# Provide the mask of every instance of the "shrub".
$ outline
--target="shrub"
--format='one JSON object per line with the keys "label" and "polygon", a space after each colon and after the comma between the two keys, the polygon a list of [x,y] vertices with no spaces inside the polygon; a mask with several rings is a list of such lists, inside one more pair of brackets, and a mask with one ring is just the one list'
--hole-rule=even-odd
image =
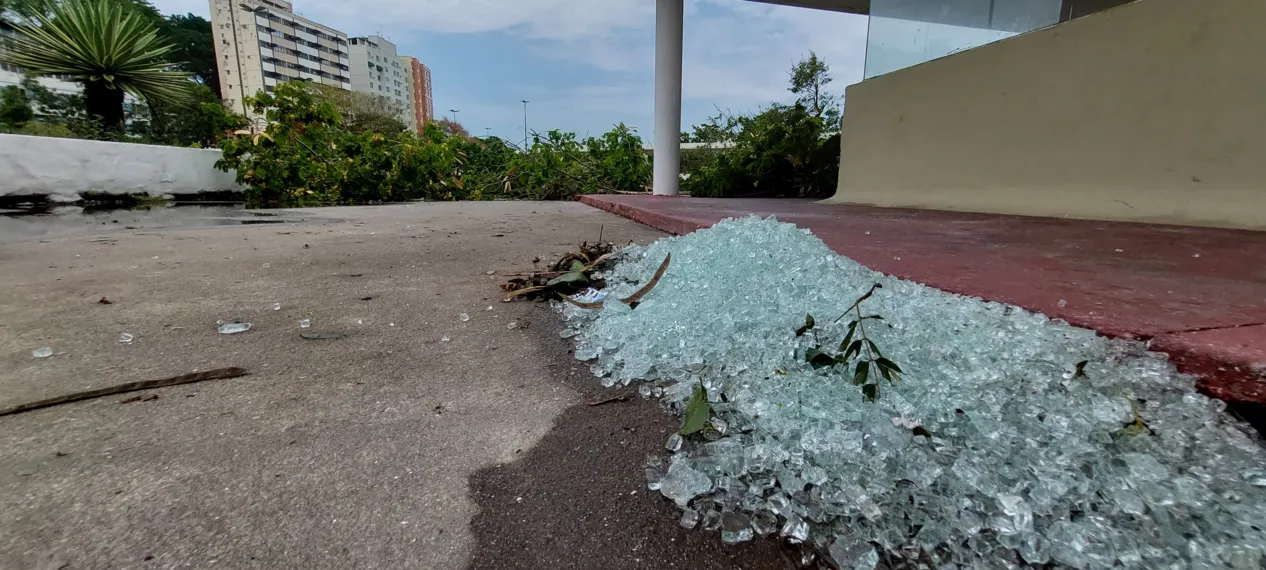
{"label": "shrub", "polygon": [[21,128],[34,118],[34,111],[31,106],[28,96],[24,90],[16,86],[9,86],[0,91],[0,126],[11,128]]}
{"label": "shrub", "polygon": [[703,164],[683,182],[682,188],[693,196],[710,197],[785,196],[828,197],[834,192],[839,165],[839,134],[827,135],[827,121],[808,112],[804,106],[797,104],[792,106],[774,105],[754,116],[732,118],[733,147],[718,151],[714,160]]}
{"label": "shrub", "polygon": [[430,128],[422,139],[410,133],[351,132],[344,129],[340,115],[330,103],[317,100],[304,82],[290,82],[278,86],[273,93],[262,92],[247,99],[253,111],[266,118],[267,127],[255,134],[244,131],[219,143],[225,157],[215,165],[222,170],[236,170],[238,182],[246,186],[248,202],[261,205],[311,205],[394,201],[418,198],[451,199],[451,190],[458,188],[459,142]]}
{"label": "shrub", "polygon": [[568,199],[578,194],[643,190],[650,181],[651,165],[642,151],[641,140],[623,123],[599,138],[576,139],[575,134],[557,131],[535,136],[532,149],[520,150],[498,138],[472,139],[454,131],[451,126],[431,122],[419,137],[407,132],[375,132],[346,124],[337,108],[303,81],[278,85],[272,93],[262,92],[246,100],[256,115],[265,118],[262,132],[238,131],[238,135],[220,142],[225,157],[216,164],[222,170],[236,170],[238,182],[248,187],[248,202],[265,205],[308,205],[396,201],[421,198],[441,200],[512,198],[543,200]]}
{"label": "shrub", "polygon": [[622,123],[601,137],[579,141],[574,133],[553,130],[543,136],[536,134],[530,149],[514,157],[510,162],[506,177],[504,193],[507,197],[538,200],[569,199],[577,195],[621,191],[642,191],[649,184],[652,170],[650,161],[643,152],[641,139]]}

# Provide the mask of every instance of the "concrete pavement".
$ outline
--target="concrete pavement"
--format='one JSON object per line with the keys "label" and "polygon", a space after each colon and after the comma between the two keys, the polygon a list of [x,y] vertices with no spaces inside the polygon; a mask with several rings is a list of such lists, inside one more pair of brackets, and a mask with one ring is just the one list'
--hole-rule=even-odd
{"label": "concrete pavement", "polygon": [[[303,210],[280,217],[286,223],[198,228],[71,224],[32,234],[0,230],[0,408],[89,388],[231,366],[246,367],[252,376],[150,391],[159,399],[123,404],[118,396],[0,418],[0,568],[340,568],[463,568],[480,548],[469,524],[479,511],[468,482],[471,475],[523,457],[550,429],[572,432],[555,421],[567,408],[584,404],[583,386],[593,385],[548,328],[557,319],[540,304],[499,302],[501,273],[529,269],[535,256],[546,260],[599,233],[616,242],[653,240],[663,234],[580,204],[494,202]],[[723,557],[715,535],[693,539],[693,550],[678,550],[680,531],[656,530],[650,546],[697,567],[732,567],[733,553]],[[626,462],[654,451],[666,431],[608,451]],[[673,529],[673,511],[642,488],[633,498],[644,512],[666,512],[661,528]],[[610,567],[644,567],[644,554],[612,551],[602,563]],[[316,331],[346,333],[341,341],[302,340],[299,321],[305,317]],[[252,322],[253,330],[233,336],[217,334],[217,320]],[[641,415],[620,421],[664,424],[653,405],[640,401]],[[777,559],[768,544],[743,557],[759,567]],[[497,550],[478,559],[492,568],[517,553]],[[591,553],[564,554],[578,567],[590,567]],[[48,345],[56,354],[48,359],[33,359],[31,351]],[[594,516],[592,525],[622,524],[617,518]],[[131,345],[117,342],[121,333],[135,335]],[[517,533],[535,523],[523,519]],[[590,439],[596,450],[608,442]]]}

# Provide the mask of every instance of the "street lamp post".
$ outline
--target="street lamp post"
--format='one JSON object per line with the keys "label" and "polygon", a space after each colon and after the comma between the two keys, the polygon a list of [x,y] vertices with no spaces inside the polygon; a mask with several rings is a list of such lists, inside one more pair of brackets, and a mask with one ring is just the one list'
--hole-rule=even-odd
{"label": "street lamp post", "polygon": [[458,122],[457,116],[460,111],[461,110],[453,109],[448,110],[452,113],[453,118],[453,122],[456,123]]}
{"label": "street lamp post", "polygon": [[527,106],[530,101],[526,100],[522,100],[524,108],[524,150],[528,149],[527,148],[528,138],[528,123]]}

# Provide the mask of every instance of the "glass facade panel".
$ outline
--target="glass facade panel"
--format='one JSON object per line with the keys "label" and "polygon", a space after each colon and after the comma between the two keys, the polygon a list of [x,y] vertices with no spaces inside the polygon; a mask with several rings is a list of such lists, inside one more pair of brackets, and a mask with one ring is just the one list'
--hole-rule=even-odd
{"label": "glass facade panel", "polygon": [[866,79],[1026,32],[1059,23],[1062,0],[871,0],[865,71]]}

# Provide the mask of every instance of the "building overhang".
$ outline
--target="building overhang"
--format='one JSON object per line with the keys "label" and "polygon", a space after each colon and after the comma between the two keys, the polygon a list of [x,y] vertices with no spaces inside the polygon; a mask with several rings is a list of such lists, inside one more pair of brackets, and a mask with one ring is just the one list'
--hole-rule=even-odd
{"label": "building overhang", "polygon": [[757,2],[831,11],[862,15],[870,15],[870,0],[749,0]]}

